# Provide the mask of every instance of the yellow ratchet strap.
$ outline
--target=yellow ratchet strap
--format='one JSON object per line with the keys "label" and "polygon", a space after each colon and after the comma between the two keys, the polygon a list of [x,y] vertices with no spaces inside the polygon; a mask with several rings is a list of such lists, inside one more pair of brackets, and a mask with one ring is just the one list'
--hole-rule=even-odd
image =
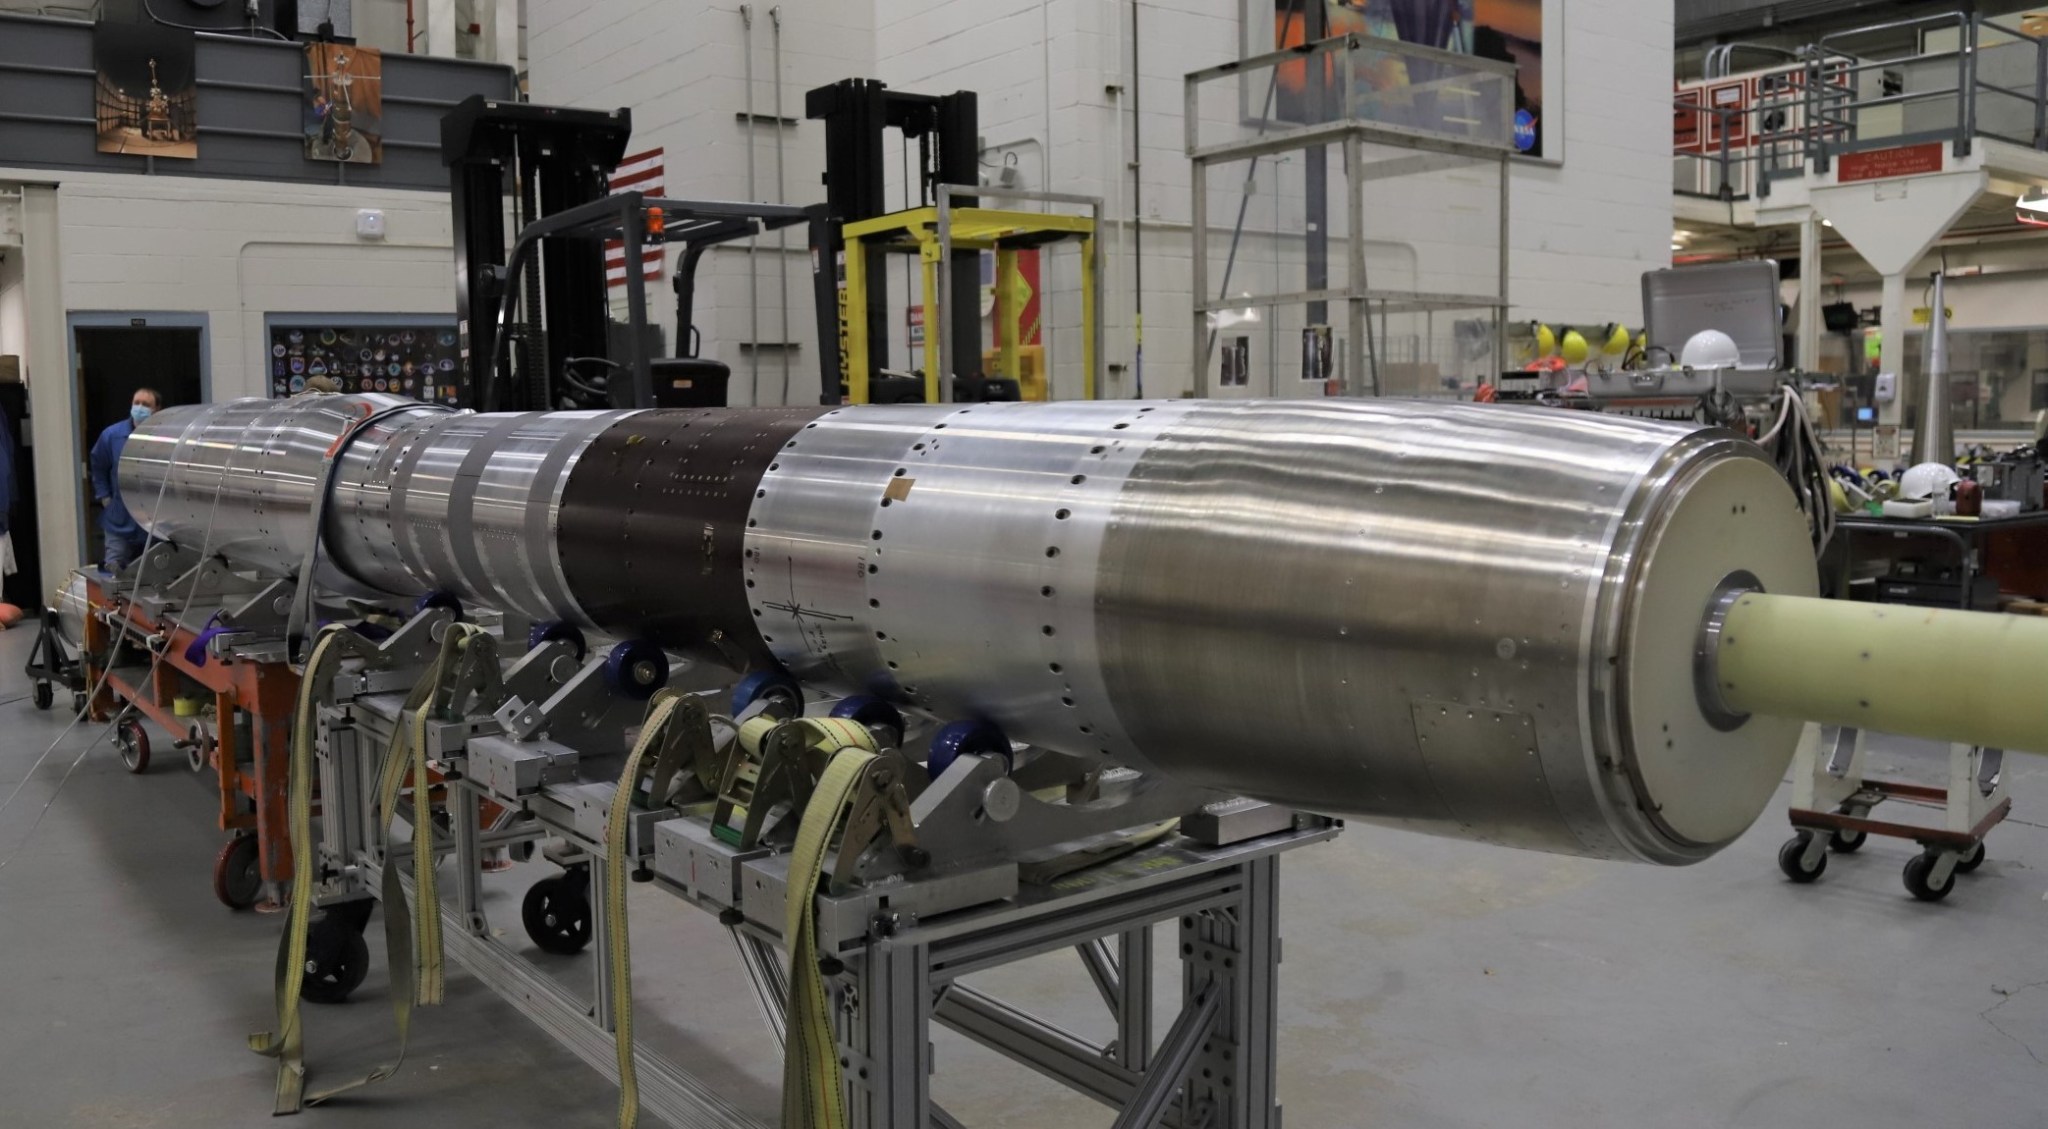
{"label": "yellow ratchet strap", "polygon": [[865,768],[879,750],[870,731],[849,719],[808,718],[789,723],[803,726],[811,732],[811,747],[830,754],[828,764],[802,815],[788,873],[784,938],[790,962],[782,1125],[787,1129],[844,1129],[847,1122],[840,1067],[817,946],[815,923],[815,895],[830,844],[841,826],[852,794]]}
{"label": "yellow ratchet strap", "polygon": [[615,1049],[620,1084],[617,1129],[632,1129],[637,1123],[639,1105],[633,1044],[631,978],[627,909],[628,833],[633,799],[644,776],[652,775],[651,803],[662,803],[664,785],[679,769],[684,743],[679,739],[691,725],[700,728],[709,740],[709,716],[700,700],[663,689],[654,696],[637,741],[630,752],[609,808],[605,840],[606,858],[604,899]]}
{"label": "yellow ratchet strap", "polygon": [[[382,768],[379,790],[379,812],[387,865],[383,868],[381,899],[385,908],[387,947],[390,951],[395,1014],[400,1030],[399,1062],[403,1059],[411,1005],[434,1006],[443,1002],[445,972],[432,821],[432,785],[426,755],[426,728],[436,711],[440,694],[457,671],[461,647],[481,628],[456,621],[448,625],[437,657],[406,698]],[[400,792],[409,769],[413,783],[412,852],[415,912],[405,896],[398,868],[389,865],[390,839]],[[396,1061],[378,1077],[385,1077],[399,1065]]]}
{"label": "yellow ratchet strap", "polygon": [[334,645],[339,624],[322,629],[302,674],[291,736],[288,790],[288,829],[294,864],[289,905],[275,971],[275,1031],[252,1034],[247,1040],[250,1048],[260,1054],[279,1059],[274,1114],[296,1113],[302,1106],[304,1089],[303,1038],[299,1009],[306,960],[307,936],[313,887],[313,852],[311,848],[311,816],[315,714],[321,687],[331,679],[339,654]]}
{"label": "yellow ratchet strap", "polygon": [[[398,1048],[395,1058],[360,1077],[306,1095],[299,1007],[312,900],[310,824],[313,722],[307,698],[323,655],[318,644],[301,687],[301,710],[294,727],[291,828],[295,863],[291,910],[280,952],[277,1002],[282,1040],[265,1033],[250,1036],[251,1049],[281,1058],[275,1112],[282,1115],[396,1074],[407,1052],[412,1007],[439,1004],[443,997],[444,965],[431,821],[432,799],[425,752],[425,728],[445,682],[453,675],[462,642],[481,629],[469,624],[450,623],[435,660],[405,698],[380,772],[379,805],[387,865],[383,867],[381,892]],[[414,879],[421,910],[416,916],[406,900],[398,868],[388,864],[391,832],[398,796],[409,768],[414,781]]]}
{"label": "yellow ratchet strap", "polygon": [[782,724],[782,719],[765,714],[752,717],[740,726],[738,736],[742,748],[749,754],[758,756],[762,745],[768,734]]}

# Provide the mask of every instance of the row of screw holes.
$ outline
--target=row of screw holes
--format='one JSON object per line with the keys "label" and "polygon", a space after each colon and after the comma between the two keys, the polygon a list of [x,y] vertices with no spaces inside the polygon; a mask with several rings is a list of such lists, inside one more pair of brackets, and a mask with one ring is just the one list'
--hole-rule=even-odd
{"label": "row of screw holes", "polygon": [[[1062,682],[1062,703],[1071,708],[1075,706],[1071,685]],[[1063,507],[1055,510],[1055,520],[1067,521],[1072,515],[1071,509]],[[1085,485],[1087,474],[1074,474],[1068,484],[1075,486]],[[1055,560],[1061,553],[1060,546],[1047,547],[1046,558]],[[1049,671],[1057,676],[1063,673],[1062,665],[1054,660],[1048,664]],[[1089,454],[1100,457],[1108,450],[1104,444],[1091,447]],[[1085,735],[1093,735],[1092,725],[1083,722],[1078,724],[1078,731]],[[1055,625],[1047,624],[1040,629],[1047,638],[1057,634]],[[1041,587],[1041,596],[1051,598],[1057,594],[1051,585]],[[878,574],[880,566],[871,562],[866,566],[869,576]],[[1127,430],[1131,421],[1123,421],[1112,425],[1112,430]],[[885,660],[888,670],[900,670],[900,664],[896,660]],[[884,531],[872,529],[871,540],[881,541]],[[897,467],[892,477],[902,477],[908,472],[906,467]],[[912,451],[924,452],[927,442],[914,443]],[[904,686],[904,693],[914,697],[917,693],[915,686]],[[870,609],[880,609],[878,598],[869,597]],[[886,494],[878,503],[885,509],[892,504]],[[796,449],[796,439],[784,442],[784,449]],[[886,632],[876,630],[877,641],[887,641]],[[766,497],[766,488],[757,490],[756,500]],[[748,560],[754,560],[754,551],[750,547],[744,554]],[[758,525],[758,520],[750,517],[747,524],[750,529]],[[947,423],[933,424],[933,430],[945,430]],[[1153,405],[1138,409],[1142,414],[1154,411]],[[758,607],[751,610],[756,619],[763,615]],[[772,473],[779,468],[779,463],[771,463],[768,469]],[[756,584],[750,577],[745,583],[750,590]],[[805,430],[815,429],[817,423],[805,424]],[[962,409],[958,414],[967,415],[972,409]],[[772,637],[763,634],[764,641],[773,642]],[[1107,748],[1100,750],[1103,755],[1111,755]],[[840,414],[837,409],[827,416]]]}
{"label": "row of screw holes", "polygon": [[[919,693],[915,686],[905,685],[901,688],[905,695],[913,698]],[[886,668],[894,672],[900,670],[900,664],[894,659],[885,659]],[[907,467],[899,466],[893,471],[892,480],[907,475]],[[871,561],[866,567],[867,574],[871,576],[878,574],[879,566]],[[927,441],[919,441],[912,446],[913,452],[924,452],[927,447]],[[887,486],[879,504],[882,509],[891,506],[891,499],[886,495]],[[880,605],[878,598],[870,597],[868,602],[870,609],[879,609]],[[888,641],[887,634],[877,629],[875,635],[878,642]],[[872,539],[879,542],[884,534],[879,528],[872,531]],[[948,424],[942,422],[933,425],[933,430],[944,430]],[[972,409],[961,409],[956,415],[967,415]],[[877,556],[882,552],[878,546],[874,551]]]}
{"label": "row of screw holes", "polygon": [[[1205,963],[1215,963],[1217,958],[1211,942],[1205,942],[1200,958]],[[1180,947],[1184,963],[1191,963],[1195,955],[1195,945],[1184,941]],[[1206,1039],[1202,1045],[1202,1054],[1207,1055],[1216,1053],[1214,1043]],[[1224,970],[1234,970],[1234,957],[1226,955],[1221,959]],[[1221,1052],[1221,1060],[1227,1064],[1232,1061],[1233,1051],[1227,1046]],[[1196,920],[1191,916],[1185,916],[1180,920],[1184,929],[1192,929]],[[1233,1074],[1226,1073],[1222,1079],[1222,1084],[1227,1087],[1235,1084]],[[1208,1080],[1213,1077],[1211,1068],[1204,1067],[1201,1072],[1203,1079]]]}
{"label": "row of screw holes", "polygon": [[[1062,694],[1060,700],[1067,708],[1076,708],[1072,684],[1061,678],[1060,683]],[[1072,509],[1062,507],[1054,511],[1055,521],[1067,521],[1072,515]],[[1106,457],[1107,445],[1099,444],[1090,447],[1089,456]],[[1069,486],[1084,486],[1088,476],[1083,472],[1071,476]],[[1093,735],[1094,729],[1086,720],[1077,721],[1078,731],[1084,735]],[[1044,553],[1049,560],[1058,558],[1062,553],[1059,545],[1050,545]],[[1057,677],[1063,675],[1063,665],[1057,661],[1048,662],[1048,670]],[[1056,589],[1049,584],[1040,588],[1041,596],[1049,599],[1056,596]],[[1049,638],[1056,637],[1056,626],[1046,623],[1041,629],[1044,636]],[[1126,430],[1132,421],[1121,421],[1112,425],[1112,430]],[[1109,749],[1103,747],[1099,752],[1105,756],[1111,755]],[[1153,408],[1149,406],[1138,409],[1142,413],[1151,412]]]}

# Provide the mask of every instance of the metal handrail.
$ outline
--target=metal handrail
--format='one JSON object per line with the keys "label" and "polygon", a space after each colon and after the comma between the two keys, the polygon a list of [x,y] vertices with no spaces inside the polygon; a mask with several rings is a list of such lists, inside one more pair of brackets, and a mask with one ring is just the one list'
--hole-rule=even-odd
{"label": "metal handrail", "polygon": [[[1947,140],[1958,157],[1970,153],[1973,139],[1980,136],[2048,151],[2048,39],[1985,17],[1955,11],[1876,24],[1834,33],[1797,52],[1804,64],[1797,70],[1803,89],[1737,110],[1674,98],[1674,108],[1696,115],[1700,128],[1718,131],[1718,147],[1706,133],[1686,151],[1674,147],[1674,158],[1716,162],[1719,168],[1714,195],[1734,200],[1746,184],[1758,197],[1768,195],[1770,179],[1789,168],[1826,172],[1835,156],[1910,141]],[[1851,53],[1844,45],[1864,35],[1908,29],[1938,29],[1956,27],[1958,46],[1899,58],[1871,59]],[[1861,137],[1864,112],[1890,107],[1933,103],[1955,99],[1955,118],[1951,126]],[[1856,88],[1861,77],[1906,65],[1950,62],[1955,66],[1955,81],[1936,88],[1859,98]],[[1983,33],[1986,28],[2011,38],[1990,48],[2032,47],[2034,60],[2031,88],[1989,81],[1980,72]],[[1981,125],[1978,119],[1982,91],[2033,106],[2030,138],[2020,139]],[[1766,128],[1767,116],[1797,106],[1799,123]],[[1729,139],[1738,132],[1747,139],[1738,151]]]}
{"label": "metal handrail", "polygon": [[1967,25],[1968,18],[1964,12],[1958,10],[1945,13],[1939,13],[1847,29],[1821,37],[1816,43],[1816,48],[1825,49],[1831,43],[1855,37],[1883,32],[1955,22],[1959,26]]}

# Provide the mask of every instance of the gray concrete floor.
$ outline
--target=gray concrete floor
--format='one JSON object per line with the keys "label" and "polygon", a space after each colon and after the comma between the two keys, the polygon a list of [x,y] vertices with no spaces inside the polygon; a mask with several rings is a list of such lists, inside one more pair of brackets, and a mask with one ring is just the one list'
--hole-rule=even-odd
{"label": "gray concrete floor", "polygon": [[[2017,816],[1990,838],[1990,861],[1941,906],[1913,902],[1898,881],[1910,844],[1875,840],[1809,888],[1787,884],[1773,862],[1786,830],[1781,803],[1735,846],[1701,866],[1674,871],[1510,852],[1357,826],[1283,865],[1282,1094],[1288,1126],[1515,1127],[2048,1127],[2048,761],[2022,757],[2009,766]],[[163,753],[151,774],[128,776],[97,728],[78,727],[30,774],[66,718],[30,708],[20,666],[30,633],[0,633],[0,797],[27,781],[0,817],[0,1126],[224,1129],[270,1125],[272,1065],[243,1049],[246,1034],[270,1026],[270,974],[280,919],[224,910],[210,895],[210,864],[220,841],[208,788]],[[398,1077],[302,1115],[306,1126],[418,1124],[548,1129],[611,1125],[614,1090],[475,981],[452,969],[446,1006],[415,1015],[413,1052]],[[632,905],[639,1029],[643,1037],[767,1123],[775,1119],[779,1065],[725,937],[705,916],[650,888],[637,887]],[[939,1034],[935,1096],[975,1129],[1109,1125],[1111,1114],[944,1032]],[[360,1071],[390,1051],[390,1011],[378,928],[371,929],[377,965],[351,1005],[308,1009],[308,1057],[317,1078]],[[1078,963],[1063,954],[987,975],[977,982],[1044,1015],[1102,1035],[1107,1023]],[[1938,780],[1937,751],[1899,743],[1874,758],[1880,771]],[[494,919],[518,938],[516,898],[540,867],[491,878]],[[582,960],[542,958],[566,978],[583,975]]]}

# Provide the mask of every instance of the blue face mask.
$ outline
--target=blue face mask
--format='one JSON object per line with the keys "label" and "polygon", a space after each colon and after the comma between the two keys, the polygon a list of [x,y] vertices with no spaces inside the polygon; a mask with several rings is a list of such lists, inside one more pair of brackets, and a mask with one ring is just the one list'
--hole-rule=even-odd
{"label": "blue face mask", "polygon": [[134,425],[141,425],[152,413],[152,409],[145,405],[137,404],[131,406],[130,416]]}

